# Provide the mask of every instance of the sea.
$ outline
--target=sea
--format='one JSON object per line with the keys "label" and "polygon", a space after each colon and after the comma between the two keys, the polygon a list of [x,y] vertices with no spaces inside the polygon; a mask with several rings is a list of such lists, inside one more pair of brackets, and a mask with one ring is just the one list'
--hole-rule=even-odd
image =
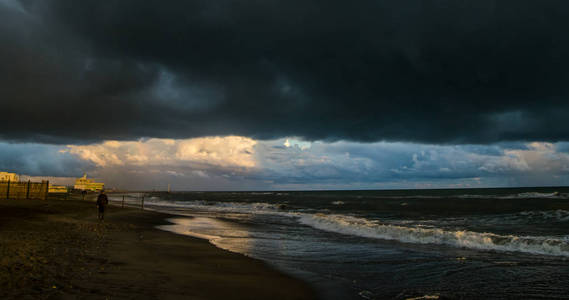
{"label": "sea", "polygon": [[409,190],[238,192],[155,192],[112,194],[110,198],[117,204],[125,197],[126,205],[139,206],[144,196],[144,208],[171,214],[170,225],[158,226],[162,230],[205,239],[217,247],[265,261],[276,268],[311,284],[323,299],[569,299],[569,187],[564,187],[528,188]]}

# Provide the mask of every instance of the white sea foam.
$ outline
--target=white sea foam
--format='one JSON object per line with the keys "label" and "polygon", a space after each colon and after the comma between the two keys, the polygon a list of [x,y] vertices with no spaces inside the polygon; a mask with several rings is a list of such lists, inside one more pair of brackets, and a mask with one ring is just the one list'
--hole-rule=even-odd
{"label": "white sea foam", "polygon": [[305,214],[298,219],[301,223],[321,230],[376,239],[394,240],[407,243],[432,244],[440,244],[471,249],[486,250],[510,251],[559,256],[569,256],[569,237],[560,238],[527,236],[503,235],[474,232],[465,230],[461,231],[450,231],[438,228],[409,227],[385,224],[361,218],[343,215]]}

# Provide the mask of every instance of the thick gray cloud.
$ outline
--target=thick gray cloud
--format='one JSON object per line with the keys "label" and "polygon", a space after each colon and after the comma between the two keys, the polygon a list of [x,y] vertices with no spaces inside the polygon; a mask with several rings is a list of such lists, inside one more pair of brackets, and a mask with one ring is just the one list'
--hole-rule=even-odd
{"label": "thick gray cloud", "polygon": [[240,1],[228,0],[160,1],[30,0],[26,1],[2,0],[0,4],[0,95],[2,110],[0,138],[56,143],[84,143],[106,139],[135,139],[142,136],[175,138],[234,134],[264,139],[296,135],[309,140],[404,141],[435,143],[483,143],[533,140],[550,141],[569,140],[569,123],[565,120],[569,107],[569,38],[567,34],[569,6],[566,1],[455,1],[382,1],[290,0]]}
{"label": "thick gray cloud", "polygon": [[91,162],[80,159],[72,155],[60,152],[62,148],[58,146],[39,144],[16,144],[0,143],[0,171],[11,172],[33,176],[55,176],[57,177],[80,176],[84,173],[95,169],[95,165]]}
{"label": "thick gray cloud", "polygon": [[326,183],[341,184],[351,183],[360,185],[364,184],[405,182],[407,187],[412,186],[409,182],[429,182],[433,183],[470,181],[473,185],[481,184],[480,179],[484,180],[483,186],[504,185],[504,179],[511,180],[510,184],[526,185],[518,182],[523,179],[533,183],[566,184],[569,167],[569,155],[556,151],[557,145],[545,143],[530,143],[523,149],[506,147],[512,145],[491,145],[487,146],[469,145],[454,146],[429,145],[402,143],[359,143],[347,142],[325,143],[317,142],[305,150],[295,146],[283,147],[269,143],[262,143],[256,146],[259,164],[263,166],[261,172],[255,174],[257,180],[271,179],[280,184]]}

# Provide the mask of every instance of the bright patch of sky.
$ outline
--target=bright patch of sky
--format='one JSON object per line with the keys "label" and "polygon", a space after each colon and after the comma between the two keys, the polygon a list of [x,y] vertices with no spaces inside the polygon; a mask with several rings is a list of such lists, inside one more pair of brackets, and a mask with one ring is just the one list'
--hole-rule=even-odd
{"label": "bright patch of sky", "polygon": [[311,146],[311,142],[304,141],[295,139],[285,139],[285,141],[283,144],[284,146],[288,148],[293,147],[297,147],[302,150],[305,150],[310,148]]}

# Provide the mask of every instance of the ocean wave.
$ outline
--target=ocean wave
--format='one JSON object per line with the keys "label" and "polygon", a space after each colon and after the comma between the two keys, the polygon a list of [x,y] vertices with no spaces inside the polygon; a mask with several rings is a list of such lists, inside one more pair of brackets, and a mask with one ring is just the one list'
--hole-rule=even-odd
{"label": "ocean wave", "polygon": [[412,227],[384,224],[363,218],[343,215],[305,214],[299,218],[300,223],[321,230],[362,237],[398,241],[407,243],[430,244],[438,244],[480,250],[490,250],[528,253],[569,257],[569,236],[562,238],[527,236],[501,235],[491,233],[482,233],[464,230],[460,231],[453,231],[436,228]]}
{"label": "ocean wave", "polygon": [[556,192],[548,193],[530,192],[526,192],[524,193],[520,193],[511,195],[501,196],[500,196],[496,198],[503,199],[520,199],[539,198],[554,198],[565,199],[569,199],[569,195],[567,194]]}
{"label": "ocean wave", "polygon": [[287,207],[286,204],[280,203],[250,202],[216,202],[200,200],[188,201],[165,201],[150,201],[144,204],[147,206],[157,206],[167,208],[183,208],[204,211],[222,212],[241,213],[272,214],[289,215],[290,213],[286,211]]}
{"label": "ocean wave", "polygon": [[518,214],[521,216],[531,219],[539,219],[547,221],[557,221],[562,222],[569,221],[569,211],[565,210],[557,209],[559,210],[543,211],[525,211]]}
{"label": "ocean wave", "polygon": [[[305,211],[294,210],[280,203],[248,202],[217,202],[197,200],[191,201],[153,201],[146,203],[148,207],[182,208],[213,212],[276,215],[295,218],[302,224],[321,230],[363,237],[398,241],[408,243],[431,244],[438,244],[482,250],[510,251],[559,256],[569,256],[569,234],[565,238],[534,236],[501,235],[492,233],[483,233],[465,230],[459,230],[453,231],[440,228],[441,222],[447,224],[450,220],[433,220],[432,224],[420,224],[412,220],[389,224],[360,217],[337,214],[309,213]],[[547,222],[556,221],[562,222],[569,221],[569,211],[563,210],[554,210],[550,211],[529,211],[513,214],[489,217],[485,216],[476,217],[476,220],[470,218],[469,223],[477,220],[486,224],[498,223],[502,224],[510,222],[515,223]],[[426,223],[423,219],[420,223]],[[463,222],[462,217],[459,221]]]}
{"label": "ocean wave", "polygon": [[[569,222],[569,211],[558,209],[559,210],[539,211],[525,211],[517,213],[493,215],[475,216],[466,217],[456,221],[460,223],[465,221],[471,224],[503,225],[512,224],[523,224],[528,225],[533,224],[558,223]],[[439,222],[451,224],[456,220],[453,219],[440,219]]]}
{"label": "ocean wave", "polygon": [[385,199],[446,199],[450,198],[473,199],[529,199],[533,198],[544,199],[569,199],[569,193],[551,192],[552,193],[529,192],[523,192],[525,193],[505,194],[463,194],[441,195],[412,195],[390,196],[375,196],[372,198]]}
{"label": "ocean wave", "polygon": [[530,199],[534,198],[543,199],[569,199],[569,194],[556,192],[549,193],[529,192],[523,192],[525,193],[520,193],[505,195],[485,195],[469,194],[457,195],[456,198],[469,199]]}
{"label": "ocean wave", "polygon": [[[407,195],[405,196],[374,196],[371,198],[382,199],[438,199],[447,198],[450,196],[441,196],[421,195]],[[362,198],[360,195],[359,198]]]}

